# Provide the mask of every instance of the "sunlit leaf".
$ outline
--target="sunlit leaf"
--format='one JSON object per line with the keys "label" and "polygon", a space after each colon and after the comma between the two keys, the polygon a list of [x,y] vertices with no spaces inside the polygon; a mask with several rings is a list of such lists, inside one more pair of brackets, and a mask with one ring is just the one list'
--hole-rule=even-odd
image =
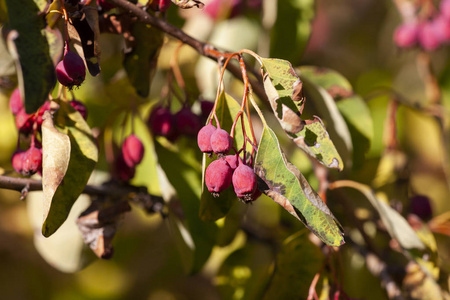
{"label": "sunlit leaf", "polygon": [[262,180],[265,184],[265,187],[259,186],[261,190],[284,208],[295,217],[301,221],[325,243],[334,246],[341,246],[344,242],[342,231],[332,213],[323,201],[311,187],[304,177],[295,166],[286,161],[274,132],[269,128],[265,126],[261,139],[257,154],[254,168],[256,173]]}
{"label": "sunlit leaf", "polygon": [[148,97],[150,90],[151,81],[156,70],[157,61],[161,47],[163,43],[163,32],[147,24],[137,22],[133,24],[131,29],[132,41],[128,43],[129,50],[125,55],[123,64],[128,76],[129,80],[136,90],[137,94],[143,97]]}
{"label": "sunlit leaf", "polygon": [[181,8],[186,9],[187,9],[195,7],[202,9],[204,6],[203,2],[198,0],[171,0],[174,4]]}
{"label": "sunlit leaf", "polygon": [[53,64],[49,52],[49,47],[43,31],[45,26],[43,18],[39,16],[39,9],[32,0],[7,0],[6,3],[8,8],[9,24],[10,31],[7,36],[8,44],[8,50],[15,60],[18,77],[20,91],[25,103],[25,108],[27,113],[35,112],[46,100],[56,81],[56,77]]}
{"label": "sunlit leaf", "polygon": [[[83,190],[98,160],[98,151],[97,146],[90,129],[83,117],[68,102],[60,101],[60,107],[55,116],[54,122],[61,132],[65,133],[70,139],[70,159],[66,173],[63,179],[63,183],[58,186],[52,199],[49,211],[42,228],[43,235],[47,237],[51,235],[63,224],[67,217],[73,204]],[[55,153],[52,155],[59,155]]]}
{"label": "sunlit leaf", "polygon": [[318,117],[313,120],[302,121],[301,116],[305,103],[305,99],[303,96],[303,84],[288,61],[277,59],[270,59],[260,58],[262,63],[264,87],[274,113],[283,128],[287,134],[300,148],[326,166],[332,168],[343,169],[343,164],[342,159],[337,151],[324,126]]}
{"label": "sunlit leaf", "polygon": [[372,205],[378,212],[382,221],[390,235],[398,241],[403,248],[408,249],[416,248],[422,250],[426,247],[405,219],[397,211],[392,208],[385,202],[377,198],[369,186],[353,181],[346,181],[342,180],[332,183],[336,187],[349,187],[354,188],[363,193]]}
{"label": "sunlit leaf", "polygon": [[308,234],[307,230],[302,230],[291,236],[285,240],[281,249],[277,256],[275,268],[273,277],[265,294],[263,299],[307,299],[310,285],[316,273],[320,272],[324,262],[324,256],[320,250],[308,239]]}
{"label": "sunlit leaf", "polygon": [[76,224],[76,220],[80,213],[90,205],[90,198],[85,195],[81,195],[74,205],[66,221],[55,234],[48,238],[43,237],[40,231],[42,224],[42,202],[43,192],[32,192],[27,197],[27,209],[31,224],[34,230],[34,242],[36,249],[43,258],[46,261],[53,267],[62,272],[69,273],[73,273],[79,271],[95,258],[87,247],[85,247],[84,242]]}
{"label": "sunlit leaf", "polygon": [[373,126],[371,114],[366,104],[360,96],[354,94],[352,87],[348,80],[343,76],[334,70],[312,66],[301,66],[296,69],[304,82],[305,88],[314,104],[315,109],[327,125],[330,134],[339,152],[346,162],[352,157],[354,167],[360,167],[364,160],[364,155],[367,151],[373,138]]}

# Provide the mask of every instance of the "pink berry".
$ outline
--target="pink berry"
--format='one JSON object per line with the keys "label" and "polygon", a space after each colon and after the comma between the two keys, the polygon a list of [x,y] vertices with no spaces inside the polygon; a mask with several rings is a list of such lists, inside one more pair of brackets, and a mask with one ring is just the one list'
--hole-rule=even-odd
{"label": "pink berry", "polygon": [[83,59],[77,54],[71,51],[66,51],[63,60],[58,63],[56,69],[56,73],[58,81],[63,85],[69,87],[71,90],[74,86],[78,86],[84,81],[86,73],[85,65]]}
{"label": "pink berry", "polygon": [[434,32],[440,43],[445,43],[449,41],[450,41],[450,19],[448,19],[441,15],[440,15],[432,21]]}
{"label": "pink berry", "polygon": [[211,141],[210,139],[212,150],[213,148],[213,152],[220,156],[222,156],[228,153],[232,147],[232,139],[228,133],[228,132],[222,129],[217,129],[211,136]]}
{"label": "pink berry", "polygon": [[257,188],[257,179],[253,169],[250,167],[241,163],[240,163],[238,167],[234,170],[232,178],[233,187],[235,192],[237,196],[247,202],[251,201],[254,194]]}
{"label": "pink berry", "polygon": [[69,102],[71,106],[77,110],[86,121],[87,118],[87,111],[86,106],[80,101],[76,100],[72,100]]}
{"label": "pink berry", "polygon": [[208,191],[212,193],[214,197],[218,197],[219,193],[223,191],[231,185],[232,177],[233,172],[228,163],[223,159],[219,159],[210,163],[206,169],[205,174],[205,183],[208,189]]}
{"label": "pink berry", "polygon": [[39,108],[37,115],[35,116],[38,128],[38,130],[40,129],[43,122],[43,118],[42,118],[45,111],[50,110],[50,101],[45,101],[43,105]]}
{"label": "pink berry", "polygon": [[211,140],[211,135],[215,132],[217,128],[213,125],[210,123],[199,130],[197,137],[197,142],[199,147],[202,152],[207,153],[212,153],[213,151],[210,140]]}
{"label": "pink berry", "polygon": [[201,127],[201,125],[199,117],[190,110],[190,108],[186,107],[184,108],[183,108],[175,114],[176,128],[178,132],[178,134],[188,136],[196,136]]}
{"label": "pink berry", "polygon": [[139,138],[136,135],[132,134],[131,135],[127,137],[123,143],[122,148],[122,152],[123,158],[126,164],[130,167],[134,167],[139,164],[142,160],[144,155],[145,149],[143,144]]}
{"label": "pink berry", "polygon": [[237,155],[226,155],[224,158],[228,163],[234,172],[235,168],[236,169],[239,164],[239,159]]}
{"label": "pink berry", "polygon": [[418,24],[415,22],[408,22],[410,23],[405,23],[398,26],[395,31],[394,34],[393,38],[395,43],[398,47],[403,48],[411,47],[416,45],[418,41]]}
{"label": "pink berry", "polygon": [[450,0],[442,0],[440,3],[440,12],[446,19],[450,20]]}
{"label": "pink berry", "polygon": [[238,16],[241,12],[244,4],[242,0],[211,0],[206,6],[204,10],[206,14],[208,14],[211,18],[215,20],[232,18]]}
{"label": "pink berry", "polygon": [[16,88],[13,92],[10,97],[10,101],[9,103],[11,112],[15,115],[24,107],[24,104],[21,97],[19,88]]}
{"label": "pink berry", "polygon": [[27,176],[35,174],[37,172],[42,170],[42,149],[34,147],[31,147],[31,148],[24,152],[22,164],[22,170],[21,174]]}
{"label": "pink berry", "polygon": [[174,118],[172,114],[169,109],[162,107],[156,107],[150,115],[147,123],[155,136],[160,136],[169,137],[173,136],[175,132],[174,127],[175,129],[175,124]]}
{"label": "pink berry", "polygon": [[440,45],[440,41],[439,36],[432,21],[428,21],[420,25],[418,35],[419,42],[423,49],[429,51],[431,51],[437,49]]}
{"label": "pink berry", "polygon": [[23,161],[25,160],[24,155],[25,157],[25,151],[17,150],[12,156],[11,163],[12,161],[12,166],[17,173],[22,174],[23,166]]}

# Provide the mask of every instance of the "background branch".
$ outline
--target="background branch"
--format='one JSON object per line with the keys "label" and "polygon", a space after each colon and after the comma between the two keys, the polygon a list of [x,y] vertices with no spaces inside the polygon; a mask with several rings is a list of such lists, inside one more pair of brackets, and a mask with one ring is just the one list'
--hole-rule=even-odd
{"label": "background branch", "polygon": [[[175,38],[187,45],[191,46],[195,50],[201,55],[211,59],[217,61],[232,53],[218,50],[213,45],[198,40],[186,34],[185,32],[162,19],[151,15],[142,8],[125,0],[106,0],[109,2],[135,16],[139,21],[153,26]],[[262,84],[260,80],[261,78],[253,68],[247,66],[247,70],[253,74],[256,78],[249,77],[249,81],[256,95],[263,101],[269,101],[266,95]],[[228,64],[227,68],[230,73],[237,78],[242,80],[242,76],[240,68],[236,65]]]}

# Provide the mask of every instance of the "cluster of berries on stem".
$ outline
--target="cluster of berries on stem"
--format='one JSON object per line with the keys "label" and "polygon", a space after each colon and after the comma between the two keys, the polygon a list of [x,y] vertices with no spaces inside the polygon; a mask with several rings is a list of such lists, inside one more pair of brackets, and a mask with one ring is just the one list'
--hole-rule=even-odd
{"label": "cluster of berries on stem", "polygon": [[398,25],[394,32],[393,39],[396,45],[400,48],[410,48],[418,46],[427,51],[432,51],[443,45],[450,43],[450,0],[441,0],[438,10],[435,8],[428,2],[416,11],[420,12],[413,16],[406,17],[402,24]]}

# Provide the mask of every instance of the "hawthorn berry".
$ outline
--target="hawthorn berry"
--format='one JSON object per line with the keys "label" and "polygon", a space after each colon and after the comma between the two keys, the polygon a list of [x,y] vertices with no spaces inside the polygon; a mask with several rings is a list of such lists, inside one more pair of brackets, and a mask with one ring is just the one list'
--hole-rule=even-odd
{"label": "hawthorn berry", "polygon": [[419,28],[418,24],[415,22],[411,22],[407,23],[404,23],[398,26],[394,32],[393,40],[398,47],[403,48],[411,47],[417,44],[418,40],[418,36]]}
{"label": "hawthorn berry", "polygon": [[20,133],[28,134],[32,132],[33,128],[34,121],[34,117],[32,114],[28,114],[25,112],[25,108],[23,107],[15,116],[15,121],[16,127]]}
{"label": "hawthorn berry", "polygon": [[164,12],[166,12],[170,6],[171,6],[172,2],[171,0],[159,0],[159,11]]}
{"label": "hawthorn berry", "polygon": [[69,87],[71,90],[74,86],[78,86],[85,80],[86,70],[85,65],[83,59],[77,54],[69,50],[65,52],[63,60],[58,63],[56,69],[56,73],[58,81],[63,85]]}
{"label": "hawthorn berry", "polygon": [[27,151],[26,150],[22,156],[22,167],[21,174],[27,176],[32,175],[42,170],[42,149],[32,146]]}
{"label": "hawthorn berry", "polygon": [[86,106],[80,101],[76,100],[72,100],[68,103],[74,108],[78,111],[85,120],[87,119],[87,111]]}
{"label": "hawthorn berry", "polygon": [[443,16],[447,19],[450,20],[450,0],[443,0],[440,2],[440,6],[439,9],[442,15]]}
{"label": "hawthorn berry", "polygon": [[197,142],[199,147],[202,152],[207,153],[212,153],[213,151],[210,140],[211,140],[211,136],[217,129],[215,126],[210,123],[209,124],[205,126],[200,129],[197,135]]}
{"label": "hawthorn berry", "polygon": [[123,143],[122,148],[122,153],[125,164],[130,167],[134,167],[139,164],[142,160],[144,155],[145,149],[143,144],[139,138],[136,135],[132,134],[131,135],[127,137]]}
{"label": "hawthorn berry", "polygon": [[250,167],[241,163],[240,163],[238,167],[234,170],[232,177],[232,181],[234,190],[237,196],[246,202],[253,201],[252,197],[257,189],[257,179],[253,169]]}
{"label": "hawthorn berry", "polygon": [[163,136],[169,138],[175,135],[175,126],[174,117],[168,108],[160,107],[156,107],[152,112],[149,117],[147,123],[151,130],[155,136]]}
{"label": "hawthorn berry", "polygon": [[16,88],[11,95],[10,98],[9,104],[11,112],[15,115],[24,107],[24,104],[21,97],[19,88]]}
{"label": "hawthorn berry", "polygon": [[432,21],[428,21],[420,25],[418,33],[418,40],[422,48],[428,51],[431,51],[436,49],[440,46],[441,42],[437,31],[436,30],[435,25]]}
{"label": "hawthorn berry", "polygon": [[231,168],[227,162],[223,159],[217,159],[209,164],[205,172],[205,183],[208,189],[208,191],[212,193],[214,197],[218,197],[219,193],[223,191],[231,185],[233,172]]}
{"label": "hawthorn berry", "polygon": [[210,141],[213,152],[220,156],[222,156],[228,153],[232,147],[232,139],[228,133],[228,132],[222,129],[218,128],[211,136],[211,140]]}
{"label": "hawthorn berry", "polygon": [[188,136],[196,136],[199,131],[201,127],[200,119],[197,115],[192,112],[190,108],[186,107],[184,108],[183,108],[175,114],[176,128],[178,132],[178,134]]}
{"label": "hawthorn berry", "polygon": [[12,156],[11,160],[12,166],[17,173],[22,174],[23,166],[23,161],[25,160],[24,155],[25,157],[25,151],[19,150],[17,150]]}
{"label": "hawthorn berry", "polygon": [[237,155],[226,155],[224,158],[228,163],[234,172],[235,168],[236,169],[239,164],[239,159]]}

